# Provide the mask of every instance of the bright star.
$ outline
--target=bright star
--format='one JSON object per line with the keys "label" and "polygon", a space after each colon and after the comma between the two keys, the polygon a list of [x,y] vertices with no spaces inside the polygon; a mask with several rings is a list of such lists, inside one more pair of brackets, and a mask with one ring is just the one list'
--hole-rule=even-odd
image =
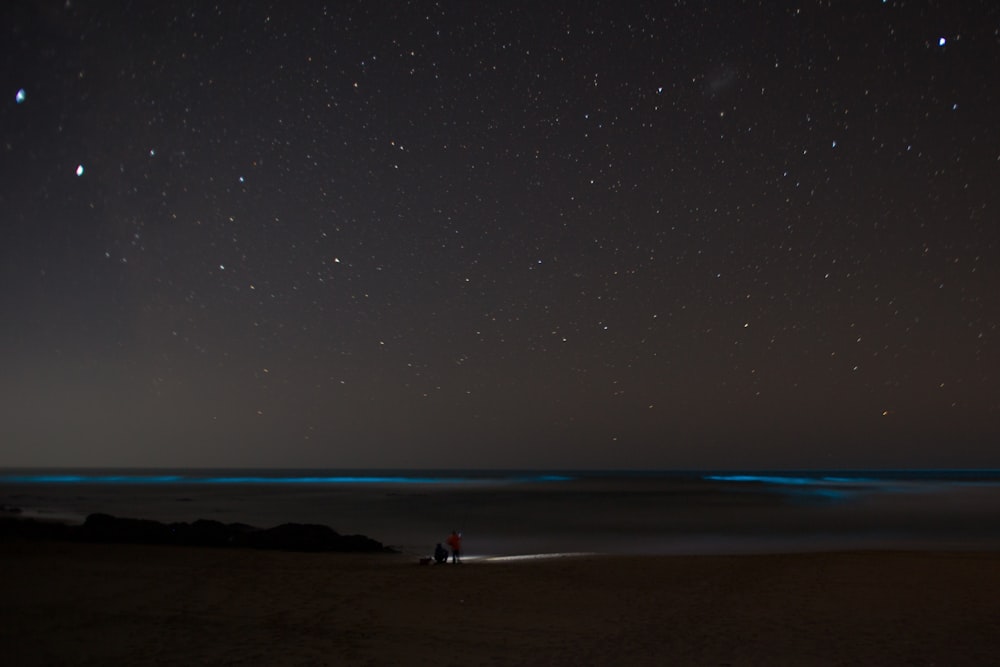
{"label": "bright star", "polygon": [[26,101],[26,91],[21,87],[17,92],[15,96],[15,100],[17,104],[20,104]]}
{"label": "bright star", "polygon": [[946,42],[946,38],[944,37],[940,37],[938,41],[938,46],[941,47],[945,46]]}
{"label": "bright star", "polygon": [[75,172],[78,177],[83,175],[84,173],[84,168],[82,164],[79,164]]}

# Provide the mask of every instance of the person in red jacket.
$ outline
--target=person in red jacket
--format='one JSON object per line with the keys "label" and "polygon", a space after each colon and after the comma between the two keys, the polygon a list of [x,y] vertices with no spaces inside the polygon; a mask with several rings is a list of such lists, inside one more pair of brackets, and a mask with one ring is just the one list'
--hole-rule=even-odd
{"label": "person in red jacket", "polygon": [[455,564],[460,563],[461,551],[461,534],[453,530],[451,534],[446,541],[451,550],[452,558],[452,562]]}

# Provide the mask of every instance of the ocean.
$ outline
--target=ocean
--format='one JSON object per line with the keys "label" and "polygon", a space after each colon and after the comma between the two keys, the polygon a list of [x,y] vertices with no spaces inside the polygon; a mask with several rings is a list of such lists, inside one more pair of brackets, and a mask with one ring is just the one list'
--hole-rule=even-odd
{"label": "ocean", "polygon": [[170,522],[209,519],[264,528],[288,522],[326,524],[342,534],[363,534],[410,554],[426,555],[454,529],[462,532],[467,556],[509,556],[560,553],[655,554],[718,554],[870,549],[1000,549],[1000,470],[811,471],[656,471],[204,470],[0,470],[0,505],[20,510],[20,516],[79,522],[92,512]]}

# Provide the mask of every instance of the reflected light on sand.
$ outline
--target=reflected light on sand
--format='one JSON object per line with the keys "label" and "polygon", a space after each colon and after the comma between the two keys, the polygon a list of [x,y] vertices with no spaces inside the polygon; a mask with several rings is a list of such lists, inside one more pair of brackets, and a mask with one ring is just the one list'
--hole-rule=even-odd
{"label": "reflected light on sand", "polygon": [[492,563],[517,562],[545,560],[564,558],[590,557],[601,555],[593,552],[562,552],[558,553],[549,553],[527,554],[503,556],[479,556],[463,557],[464,560]]}

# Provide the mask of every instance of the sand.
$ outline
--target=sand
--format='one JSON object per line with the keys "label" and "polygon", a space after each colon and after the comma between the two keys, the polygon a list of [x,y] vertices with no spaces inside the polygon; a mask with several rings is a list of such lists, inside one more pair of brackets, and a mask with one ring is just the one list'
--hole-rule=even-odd
{"label": "sand", "polygon": [[288,553],[202,548],[10,542],[0,543],[0,665],[676,665],[983,665],[1000,663],[1000,553],[885,552],[731,556],[594,557],[507,563],[472,562],[457,566],[419,566],[412,557]]}

